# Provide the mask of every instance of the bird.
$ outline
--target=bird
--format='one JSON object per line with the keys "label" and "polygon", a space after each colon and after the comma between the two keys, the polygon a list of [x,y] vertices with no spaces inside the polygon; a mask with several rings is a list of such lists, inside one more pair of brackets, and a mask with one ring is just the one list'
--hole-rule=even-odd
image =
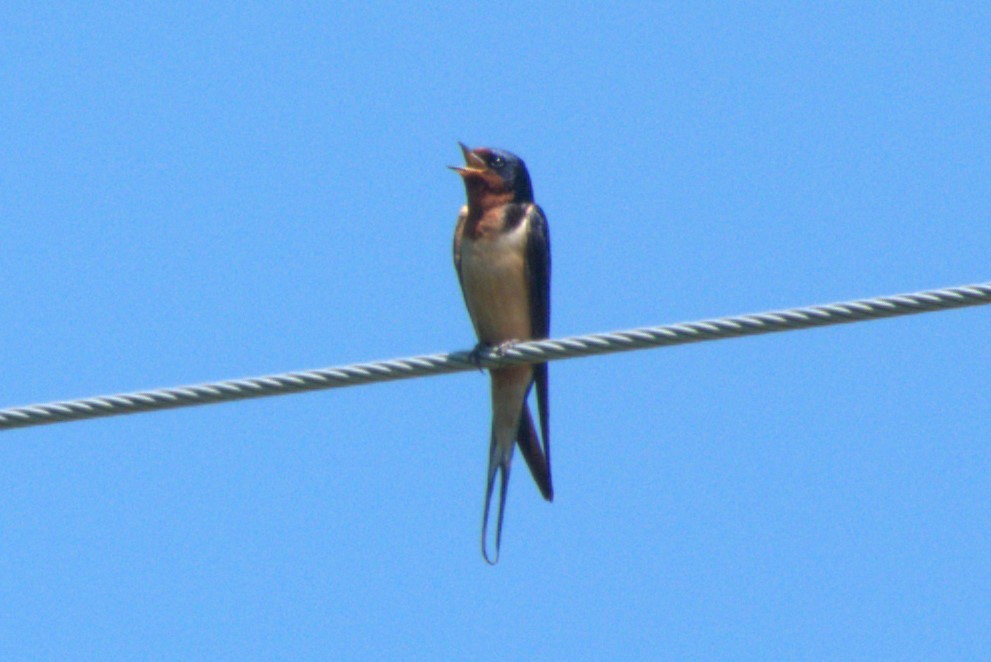
{"label": "bird", "polygon": [[[530,177],[523,159],[507,151],[484,147],[472,149],[459,142],[466,165],[449,167],[463,179],[467,201],[458,214],[454,237],[454,263],[466,306],[478,340],[472,355],[477,363],[481,352],[489,348],[501,354],[515,342],[548,337],[550,329],[550,288],[551,266],[549,230],[545,214],[535,202]],[[549,437],[548,364],[547,363],[490,368],[492,419],[481,543],[484,561],[494,566],[499,560],[504,511],[514,447],[518,445],[541,494],[548,502],[553,501]],[[494,554],[490,554],[488,543],[490,509],[496,476],[501,477]],[[527,399],[534,385],[539,416],[539,438]]]}

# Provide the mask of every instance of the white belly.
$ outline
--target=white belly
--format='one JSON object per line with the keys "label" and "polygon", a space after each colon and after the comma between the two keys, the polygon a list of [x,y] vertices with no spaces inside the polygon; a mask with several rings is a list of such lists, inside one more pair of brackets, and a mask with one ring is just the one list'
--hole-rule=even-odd
{"label": "white belly", "polygon": [[529,306],[529,294],[525,277],[525,249],[526,229],[522,223],[510,233],[491,238],[483,238],[474,241],[464,238],[461,244],[461,274],[465,296],[472,321],[480,341],[492,345],[511,340],[523,340],[531,338],[531,328]]}

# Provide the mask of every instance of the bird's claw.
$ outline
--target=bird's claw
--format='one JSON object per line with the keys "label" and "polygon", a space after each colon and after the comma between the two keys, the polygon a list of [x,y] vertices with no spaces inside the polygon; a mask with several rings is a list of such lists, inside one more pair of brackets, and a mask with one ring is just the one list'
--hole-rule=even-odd
{"label": "bird's claw", "polygon": [[505,341],[494,347],[493,350],[494,354],[499,357],[504,357],[507,353],[518,341],[514,339],[515,340],[511,340]]}
{"label": "bird's claw", "polygon": [[480,370],[483,370],[481,357],[482,353],[488,350],[489,346],[485,343],[479,342],[468,355],[468,360]]}
{"label": "bird's claw", "polygon": [[520,341],[513,339],[498,344],[493,346],[483,342],[479,342],[468,354],[468,360],[480,370],[484,369],[482,365],[482,354],[491,351],[495,356],[500,358],[505,356],[512,347]]}

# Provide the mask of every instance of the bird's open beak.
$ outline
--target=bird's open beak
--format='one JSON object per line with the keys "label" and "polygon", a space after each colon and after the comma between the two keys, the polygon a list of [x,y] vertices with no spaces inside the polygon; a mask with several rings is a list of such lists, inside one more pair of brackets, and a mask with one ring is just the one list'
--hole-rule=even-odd
{"label": "bird's open beak", "polygon": [[470,148],[463,143],[458,142],[464,156],[465,162],[465,166],[449,166],[449,168],[455,171],[463,177],[472,174],[480,174],[486,172],[488,168],[484,160],[473,152]]}

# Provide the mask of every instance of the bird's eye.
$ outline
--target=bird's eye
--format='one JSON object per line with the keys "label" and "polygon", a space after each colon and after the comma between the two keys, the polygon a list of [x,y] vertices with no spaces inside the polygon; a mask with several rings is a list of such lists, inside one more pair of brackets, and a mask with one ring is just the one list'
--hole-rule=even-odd
{"label": "bird's eye", "polygon": [[489,165],[494,168],[501,168],[505,163],[505,159],[502,157],[497,155],[493,155],[490,160]]}

